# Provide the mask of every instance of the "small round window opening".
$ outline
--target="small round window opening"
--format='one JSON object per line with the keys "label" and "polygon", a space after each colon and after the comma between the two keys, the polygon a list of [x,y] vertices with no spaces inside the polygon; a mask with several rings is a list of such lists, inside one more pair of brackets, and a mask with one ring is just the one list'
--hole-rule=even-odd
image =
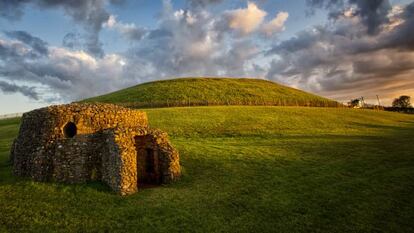
{"label": "small round window opening", "polygon": [[75,124],[76,123],[70,122],[69,122],[64,126],[63,130],[64,136],[67,138],[73,138],[77,133],[77,128]]}

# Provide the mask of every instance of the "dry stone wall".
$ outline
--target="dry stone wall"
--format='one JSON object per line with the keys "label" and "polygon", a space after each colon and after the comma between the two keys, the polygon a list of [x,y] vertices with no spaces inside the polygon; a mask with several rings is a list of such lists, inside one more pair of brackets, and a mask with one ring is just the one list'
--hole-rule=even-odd
{"label": "dry stone wall", "polygon": [[173,181],[179,178],[181,174],[181,169],[179,161],[179,154],[177,150],[173,147],[168,138],[167,133],[157,129],[150,129],[148,135],[152,140],[152,144],[158,152],[160,161],[161,179],[161,183],[168,183]]}
{"label": "dry stone wall", "polygon": [[[123,195],[130,194],[136,192],[139,185],[138,177],[139,175],[138,168],[140,165],[137,159],[137,155],[140,149],[151,149],[157,157],[160,162],[159,164],[160,178],[157,183],[169,183],[179,178],[181,174],[181,170],[179,162],[179,155],[177,150],[173,147],[169,141],[167,133],[160,130],[155,130],[146,128],[134,127],[121,127],[105,131],[108,140],[107,149],[109,152],[104,154],[103,159],[104,174],[103,175],[103,181],[107,183],[110,187]],[[145,148],[140,148],[136,141],[136,136],[146,136]],[[110,155],[119,153],[120,157],[116,157],[116,161],[112,161],[115,157]],[[111,165],[116,163],[120,165],[120,167]]]}
{"label": "dry stone wall", "polygon": [[52,106],[32,111],[23,115],[22,122],[18,137],[14,142],[11,151],[14,174],[21,176],[28,176],[37,181],[44,181],[49,180],[70,183],[79,183],[94,180],[101,180],[118,193],[124,195],[133,193],[138,190],[137,157],[141,156],[136,136],[146,135],[152,141],[144,145],[153,151],[159,164],[157,168],[161,171],[160,183],[167,183],[178,178],[180,174],[179,158],[178,153],[171,145],[168,140],[167,134],[161,131],[149,129],[147,115],[143,112],[109,104],[70,104]]}
{"label": "dry stone wall", "polygon": [[57,140],[54,153],[52,156],[52,180],[61,182],[72,183],[82,183],[88,181],[100,180],[101,174],[103,146],[102,141],[103,138],[101,134],[91,134],[89,135],[80,135],[76,138],[71,138],[64,140]]}

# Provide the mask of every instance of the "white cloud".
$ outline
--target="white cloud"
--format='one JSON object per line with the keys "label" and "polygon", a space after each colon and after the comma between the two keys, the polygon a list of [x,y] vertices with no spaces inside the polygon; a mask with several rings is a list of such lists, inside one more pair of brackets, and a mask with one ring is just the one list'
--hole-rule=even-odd
{"label": "white cloud", "polygon": [[[145,35],[139,37],[140,41],[132,46],[124,53],[112,53],[97,57],[79,48],[52,47],[48,46],[48,53],[39,58],[33,59],[31,55],[33,48],[26,44],[19,42],[19,50],[11,48],[11,51],[26,51],[15,55],[18,61],[2,70],[8,74],[8,80],[19,79],[24,82],[41,85],[55,95],[41,96],[40,98],[58,99],[68,101],[90,97],[119,89],[142,82],[166,78],[182,76],[213,76],[222,75],[227,76],[252,77],[257,76],[258,66],[254,65],[254,60],[262,49],[257,41],[252,40],[253,36],[257,35],[267,13],[259,8],[253,3],[249,2],[247,8],[228,11],[214,15],[204,9],[182,10],[174,10],[170,1],[166,0],[157,25],[154,29],[145,31]],[[118,32],[127,39],[133,40],[132,35],[134,31],[139,31],[139,27],[119,21],[115,15],[110,15],[101,27]],[[216,27],[218,20],[226,26],[220,29]],[[7,43],[9,48],[12,40],[1,40],[0,44]],[[238,31],[242,34],[249,33],[242,37],[233,31]]]}
{"label": "white cloud", "polygon": [[368,100],[376,100],[376,95],[380,96],[385,104],[390,104],[390,100],[401,94],[413,94],[414,79],[414,61],[413,38],[409,32],[414,24],[413,17],[414,3],[404,8],[394,7],[388,16],[387,21],[379,27],[380,31],[373,35],[368,31],[366,26],[360,15],[356,14],[357,10],[348,10],[334,21],[322,26],[317,26],[312,29],[300,32],[295,36],[276,45],[267,53],[280,59],[274,59],[267,74],[267,78],[308,90],[330,97],[345,101],[357,97],[363,96]]}
{"label": "white cloud", "polygon": [[108,19],[103,25],[104,28],[113,29],[117,31],[126,39],[132,41],[137,41],[141,40],[144,35],[145,35],[146,31],[144,28],[137,27],[135,24],[131,23],[130,24],[121,22],[122,21],[117,21],[116,16],[112,15],[110,15]]}
{"label": "white cloud", "polygon": [[103,25],[103,27],[110,28],[111,28],[115,27],[116,23],[117,25],[116,16],[112,15],[110,15],[107,21],[107,23],[106,21]]}
{"label": "white cloud", "polygon": [[271,36],[276,33],[278,33],[284,30],[285,28],[285,23],[289,16],[288,12],[279,12],[275,18],[262,26],[262,32],[267,36]]}
{"label": "white cloud", "polygon": [[[413,94],[414,56],[413,37],[411,31],[414,24],[413,15],[414,3],[407,7],[394,6],[387,16],[374,14],[373,19],[381,18],[379,22],[366,22],[358,4],[343,11],[331,12],[330,16],[335,18],[325,25],[316,26],[309,30],[300,32],[292,38],[273,45],[270,51],[265,47],[274,42],[272,36],[283,31],[289,15],[287,12],[280,12],[270,20],[265,20],[267,13],[252,2],[248,2],[247,7],[218,13],[209,12],[207,8],[198,7],[174,10],[170,0],[166,0],[156,26],[150,29],[143,29],[132,23],[121,22],[114,15],[110,15],[101,26],[109,30],[114,30],[129,41],[140,41],[130,45],[125,53],[112,53],[95,57],[87,47],[83,52],[80,46],[69,46],[71,49],[50,46],[37,38],[22,32],[6,35],[10,39],[0,39],[0,76],[4,77],[3,89],[7,91],[18,91],[31,94],[48,93],[49,96],[39,95],[40,99],[52,98],[64,100],[76,100],[116,90],[145,81],[182,76],[231,76],[256,77],[261,76],[293,86],[339,98],[355,95],[362,95],[367,92],[390,98],[401,91]],[[72,34],[68,39],[77,39]],[[15,35],[26,35],[25,39]],[[368,34],[367,27],[373,28]],[[39,85],[47,91],[39,90]]]}
{"label": "white cloud", "polygon": [[252,32],[257,29],[264,19],[267,14],[266,12],[258,8],[256,4],[252,2],[248,2],[247,8],[234,10],[230,11],[227,12],[229,17],[228,26],[232,29],[240,31],[242,34],[246,35]]}
{"label": "white cloud", "polygon": [[399,5],[394,5],[388,15],[390,22],[389,24],[384,25],[384,29],[387,31],[391,31],[395,28],[404,23],[404,21],[401,17],[401,13],[402,15],[404,11],[404,8],[403,7]]}
{"label": "white cloud", "polygon": [[[60,47],[48,47],[48,53],[43,55],[36,54],[34,49],[20,42],[16,42],[0,39],[0,46],[3,50],[0,51],[0,75],[4,80],[1,84],[3,92],[8,91],[20,92],[37,100],[50,102],[61,101],[72,101],[113,91],[136,83],[138,81],[127,74],[126,69],[128,65],[128,59],[119,54],[107,54],[102,57],[96,57],[87,52],[80,50],[76,51]],[[5,62],[10,59],[14,62]]]}
{"label": "white cloud", "polygon": [[[49,59],[53,61],[61,61],[62,65],[69,65],[74,63],[70,61],[73,61],[79,64],[86,66],[90,69],[94,69],[97,65],[97,59],[84,51],[74,51],[68,50],[64,48],[55,47],[50,49]],[[70,65],[69,69],[73,68]]]}

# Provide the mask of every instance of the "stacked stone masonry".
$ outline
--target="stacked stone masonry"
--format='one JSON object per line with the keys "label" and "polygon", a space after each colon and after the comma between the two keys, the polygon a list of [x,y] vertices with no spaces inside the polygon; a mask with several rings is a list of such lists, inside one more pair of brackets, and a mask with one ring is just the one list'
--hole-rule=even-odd
{"label": "stacked stone masonry", "polygon": [[125,195],[134,193],[142,186],[169,183],[179,178],[181,173],[178,152],[171,144],[166,133],[156,129],[149,129],[147,115],[143,112],[109,104],[69,104],[51,106],[31,111],[23,115],[19,135],[15,140],[11,149],[11,155],[14,173],[19,176],[28,176],[37,181],[54,181],[68,183],[81,183],[91,181],[102,181],[118,194]]}

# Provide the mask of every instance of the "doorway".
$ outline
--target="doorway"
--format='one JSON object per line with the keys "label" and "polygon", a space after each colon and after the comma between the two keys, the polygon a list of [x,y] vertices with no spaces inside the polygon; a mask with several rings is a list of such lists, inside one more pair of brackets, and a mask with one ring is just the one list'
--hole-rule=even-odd
{"label": "doorway", "polygon": [[160,184],[160,173],[158,153],[157,152],[154,144],[149,136],[135,136],[135,143],[137,154],[137,179],[138,187],[157,185]]}

